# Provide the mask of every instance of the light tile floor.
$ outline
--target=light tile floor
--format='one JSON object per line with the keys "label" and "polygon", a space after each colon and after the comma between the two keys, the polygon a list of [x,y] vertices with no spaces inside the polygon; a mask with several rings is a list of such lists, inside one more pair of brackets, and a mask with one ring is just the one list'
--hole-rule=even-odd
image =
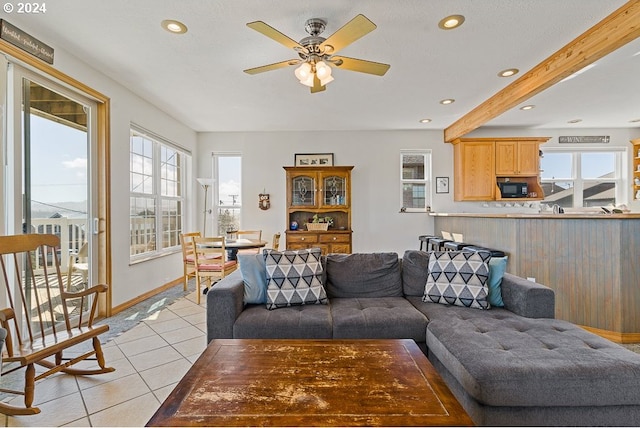
{"label": "light tile floor", "polygon": [[[13,417],[0,415],[4,426],[144,426],[206,347],[206,299],[201,299],[201,305],[196,305],[196,294],[193,292],[161,310],[153,311],[134,327],[103,345],[107,365],[114,367],[115,372],[91,376],[73,376],[60,373],[36,383],[34,404],[42,409],[39,415]],[[21,404],[22,397],[18,397],[15,405]]]}

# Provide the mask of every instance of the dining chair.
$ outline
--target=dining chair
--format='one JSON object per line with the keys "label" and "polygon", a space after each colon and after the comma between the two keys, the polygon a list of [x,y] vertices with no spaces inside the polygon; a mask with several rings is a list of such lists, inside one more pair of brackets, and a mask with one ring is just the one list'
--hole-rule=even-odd
{"label": "dining chair", "polygon": [[195,257],[194,267],[196,280],[197,304],[200,304],[201,283],[204,278],[208,285],[206,290],[218,281],[237,269],[237,260],[228,260],[225,245],[225,237],[196,237],[192,238],[192,250]]}
{"label": "dining chair", "polygon": [[279,249],[279,243],[281,235],[281,234],[282,233],[278,232],[273,235],[272,248],[272,249],[277,250]]}
{"label": "dining chair", "polygon": [[[248,239],[261,240],[262,230],[239,230],[237,234],[238,239],[243,239],[241,238]],[[238,250],[238,254],[258,254],[260,251],[259,247],[255,249],[244,249]]]}
{"label": "dining chair", "polygon": [[79,272],[82,276],[83,285],[88,283],[88,274],[89,270],[88,257],[88,244],[86,241],[80,248],[77,252],[71,252],[69,256],[67,274],[67,291],[71,291],[72,277],[75,272]]}
{"label": "dining chair", "polygon": [[201,233],[199,232],[194,232],[184,233],[180,234],[180,241],[182,250],[183,262],[183,274],[184,284],[183,288],[185,292],[188,288],[188,280],[191,278],[195,278],[195,255],[193,249],[192,240],[197,237],[201,237]]}

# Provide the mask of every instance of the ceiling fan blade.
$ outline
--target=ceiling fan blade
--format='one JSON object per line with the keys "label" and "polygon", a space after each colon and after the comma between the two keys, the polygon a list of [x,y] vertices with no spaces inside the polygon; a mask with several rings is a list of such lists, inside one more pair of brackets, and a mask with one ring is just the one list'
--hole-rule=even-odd
{"label": "ceiling fan blade", "polygon": [[323,86],[321,83],[319,78],[314,74],[314,85],[315,86],[311,87],[311,93],[315,93],[323,91],[326,89],[326,86]]}
{"label": "ceiling fan blade", "polygon": [[298,64],[301,60],[292,59],[280,62],[262,66],[248,69],[244,70],[245,73],[253,75],[273,70],[283,68],[289,66]]}
{"label": "ceiling fan blade", "polygon": [[297,42],[262,21],[256,21],[245,24],[250,28],[255,30],[283,45],[289,48],[294,49],[299,49],[305,52],[309,52]]}
{"label": "ceiling fan blade", "polygon": [[326,52],[333,54],[377,28],[375,24],[363,15],[359,14],[354,18],[330,36],[323,42],[320,45],[321,52],[327,46],[331,46],[334,50]]}
{"label": "ceiling fan blade", "polygon": [[338,69],[342,69],[359,72],[382,76],[386,73],[390,66],[389,64],[380,63],[371,61],[341,56],[333,56],[332,60],[342,61],[341,65],[334,64]]}

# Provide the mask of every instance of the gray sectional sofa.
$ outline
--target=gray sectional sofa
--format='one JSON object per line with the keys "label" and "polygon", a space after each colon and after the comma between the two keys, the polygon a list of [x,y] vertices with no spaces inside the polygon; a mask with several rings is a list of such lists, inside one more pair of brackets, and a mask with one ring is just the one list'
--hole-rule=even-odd
{"label": "gray sectional sofa", "polygon": [[640,426],[640,355],[564,321],[554,319],[554,292],[549,288],[507,273],[503,276],[501,290],[504,307],[493,307],[487,310],[422,302],[429,266],[429,253],[408,249],[400,260],[396,253],[334,254],[323,258],[325,288],[329,302],[325,305],[305,305],[268,310],[264,304],[244,304],[245,286],[240,270],[220,281],[207,293],[207,341],[220,338],[411,338],[419,345],[477,425],[541,426],[578,425]]}

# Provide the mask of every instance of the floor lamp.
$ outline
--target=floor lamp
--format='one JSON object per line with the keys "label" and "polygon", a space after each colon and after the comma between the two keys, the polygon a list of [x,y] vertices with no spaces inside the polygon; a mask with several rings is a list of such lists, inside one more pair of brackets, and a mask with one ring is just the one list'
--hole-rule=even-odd
{"label": "floor lamp", "polygon": [[204,190],[205,194],[204,202],[203,219],[203,236],[207,236],[206,234],[207,214],[211,214],[212,210],[207,206],[208,200],[208,193],[209,187],[213,186],[215,180],[211,178],[197,178],[197,180],[200,184]]}

